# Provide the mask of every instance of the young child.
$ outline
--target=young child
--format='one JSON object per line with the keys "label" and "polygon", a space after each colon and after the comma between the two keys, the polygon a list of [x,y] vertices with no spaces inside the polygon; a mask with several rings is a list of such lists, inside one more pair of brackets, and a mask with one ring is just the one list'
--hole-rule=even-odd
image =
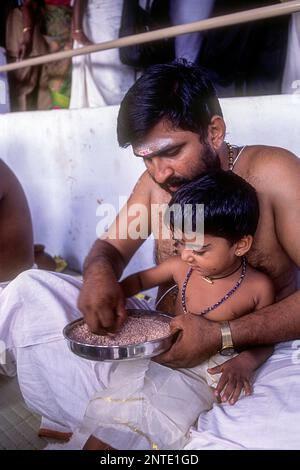
{"label": "young child", "polygon": [[[258,200],[254,188],[236,174],[220,171],[208,173],[178,190],[170,202],[171,213],[170,226],[175,238],[179,236],[175,229],[187,203],[190,208],[188,224],[195,233],[197,204],[204,204],[204,246],[191,245],[190,235],[183,223],[181,236],[176,240],[178,255],[153,268],[129,276],[121,284],[127,297],[174,279],[179,289],[176,306],[176,315],[204,315],[207,319],[220,322],[229,321],[273,303],[274,293],[272,284],[267,276],[248,265],[245,256],[251,247],[259,216]],[[190,429],[202,411],[209,410],[217,400],[234,404],[243,391],[248,396],[251,392],[251,379],[254,372],[272,353],[272,347],[258,347],[242,352],[229,360],[219,353],[195,368],[173,370],[150,360],[139,360],[115,364],[111,367],[107,389],[96,394],[87,407],[83,430],[92,434],[84,449],[108,448],[127,449],[180,449],[187,443]]]}

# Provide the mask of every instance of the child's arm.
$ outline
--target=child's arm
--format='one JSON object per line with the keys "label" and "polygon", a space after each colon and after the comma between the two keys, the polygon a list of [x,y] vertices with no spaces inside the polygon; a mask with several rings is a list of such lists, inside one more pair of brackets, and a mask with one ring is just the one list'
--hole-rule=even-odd
{"label": "child's arm", "polygon": [[[274,348],[267,345],[243,351],[237,356],[227,361],[221,365],[207,370],[212,374],[222,374],[215,391],[215,395],[223,402],[229,401],[231,405],[235,404],[243,389],[246,395],[252,394],[251,379],[255,370],[259,367],[272,355]],[[273,285],[271,281],[267,276],[263,276],[260,281],[257,287],[256,302],[256,306],[255,311],[274,303],[275,297],[275,293]]]}
{"label": "child's arm", "polygon": [[121,286],[126,297],[132,296],[142,291],[159,285],[169,281],[173,281],[173,273],[175,273],[179,262],[180,262],[180,256],[174,256],[155,267],[150,269],[133,274],[126,278],[121,282]]}

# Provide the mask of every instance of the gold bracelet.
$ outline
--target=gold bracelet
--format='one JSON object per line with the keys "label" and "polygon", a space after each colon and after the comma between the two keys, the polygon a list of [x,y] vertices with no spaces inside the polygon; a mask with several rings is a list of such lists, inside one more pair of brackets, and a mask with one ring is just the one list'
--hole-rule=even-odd
{"label": "gold bracelet", "polygon": [[23,29],[23,33],[27,33],[25,32],[32,30],[32,27],[30,26],[25,27]]}

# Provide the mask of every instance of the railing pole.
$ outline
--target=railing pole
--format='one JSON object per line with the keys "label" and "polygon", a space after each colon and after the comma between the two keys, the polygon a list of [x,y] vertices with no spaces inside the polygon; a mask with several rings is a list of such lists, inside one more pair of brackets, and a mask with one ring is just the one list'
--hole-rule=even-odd
{"label": "railing pole", "polygon": [[80,48],[34,57],[18,62],[11,63],[0,67],[0,72],[6,72],[30,66],[34,66],[72,57],[101,51],[111,49],[118,48],[145,43],[160,39],[172,37],[188,33],[211,30],[212,29],[265,19],[289,14],[300,11],[300,0],[294,0],[289,2],[279,3],[275,5],[258,8],[236,13],[220,16],[186,24],[179,25],[139,34],[124,37],[113,40],[87,46]]}

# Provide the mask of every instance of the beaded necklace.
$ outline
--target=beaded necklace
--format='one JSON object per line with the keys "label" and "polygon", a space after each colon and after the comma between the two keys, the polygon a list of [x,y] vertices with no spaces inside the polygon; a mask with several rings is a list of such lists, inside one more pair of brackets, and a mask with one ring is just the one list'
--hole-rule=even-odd
{"label": "beaded necklace", "polygon": [[228,162],[229,170],[232,171],[233,171],[235,165],[238,160],[246,147],[247,147],[246,145],[244,146],[239,150],[237,155],[235,159],[233,158],[234,156],[233,146],[228,142],[225,142],[226,145],[228,150]]}
{"label": "beaded necklace", "polygon": [[[246,258],[244,256],[242,262],[242,270],[241,275],[239,279],[233,288],[224,295],[219,301],[200,312],[196,313],[198,315],[203,315],[214,310],[222,304],[231,297],[234,293],[240,286],[246,274],[247,264]],[[190,268],[187,274],[184,282],[182,287],[181,296],[181,301],[184,313],[187,314],[188,312],[186,304],[186,291],[187,285],[193,271],[193,268]],[[193,313],[192,311],[188,313]]]}

